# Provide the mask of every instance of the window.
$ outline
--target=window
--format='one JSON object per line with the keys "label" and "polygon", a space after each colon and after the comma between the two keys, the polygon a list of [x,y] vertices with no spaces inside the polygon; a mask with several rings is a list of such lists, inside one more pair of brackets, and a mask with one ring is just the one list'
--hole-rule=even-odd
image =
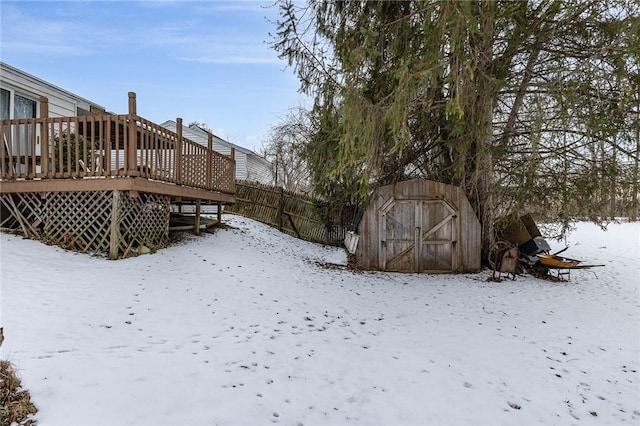
{"label": "window", "polygon": [[5,120],[10,118],[10,97],[11,93],[7,90],[3,89],[0,89],[1,93],[0,105],[1,111],[0,119]]}
{"label": "window", "polygon": [[14,119],[25,118],[36,118],[36,101],[14,94]]}
{"label": "window", "polygon": [[[4,135],[3,142],[7,151],[11,155],[33,155],[33,140],[38,144],[39,131],[32,125],[12,125],[11,133],[12,137],[10,138],[9,126],[3,126],[2,132]],[[0,117],[4,120],[10,119],[37,118],[37,101],[15,93],[13,90],[1,89]],[[18,166],[23,174],[26,170],[26,166],[23,164],[18,164]],[[35,154],[39,156],[40,147],[36,146]],[[7,144],[10,139],[12,141]]]}
{"label": "window", "polygon": [[0,119],[37,118],[37,103],[35,100],[16,94],[12,90],[0,89],[1,95],[0,110]]}

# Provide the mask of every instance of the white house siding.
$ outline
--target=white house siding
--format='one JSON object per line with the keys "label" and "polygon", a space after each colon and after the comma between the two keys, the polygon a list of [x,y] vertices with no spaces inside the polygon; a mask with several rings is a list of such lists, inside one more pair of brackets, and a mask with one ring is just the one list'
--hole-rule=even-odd
{"label": "white house siding", "polygon": [[247,181],[258,182],[265,184],[273,184],[273,176],[271,164],[265,159],[259,156],[251,153],[248,157],[247,166]]}
{"label": "white house siding", "polygon": [[[267,184],[273,184],[273,179],[271,176],[271,170],[270,163],[254,152],[224,140],[214,135],[212,146],[214,150],[224,155],[230,155],[232,147],[235,149],[236,172],[236,179],[243,180],[256,181]],[[197,143],[207,146],[208,142],[208,133],[200,129],[194,129],[183,125],[182,132],[183,136]],[[162,126],[176,133],[176,122],[172,120],[167,120]]]}
{"label": "white house siding", "polygon": [[79,108],[84,111],[105,112],[104,107],[85,99],[25,72],[0,61],[0,88],[11,92],[10,118],[13,118],[13,104],[15,95],[32,100],[36,102],[36,116],[40,117],[40,106],[39,101],[41,96],[47,97],[49,105],[49,117],[61,117],[82,115],[82,111],[79,112]]}

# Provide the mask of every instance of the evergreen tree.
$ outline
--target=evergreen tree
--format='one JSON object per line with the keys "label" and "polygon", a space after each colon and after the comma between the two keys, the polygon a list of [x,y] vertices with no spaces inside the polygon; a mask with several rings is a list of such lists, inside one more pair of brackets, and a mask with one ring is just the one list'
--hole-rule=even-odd
{"label": "evergreen tree", "polygon": [[315,186],[326,195],[342,191],[365,198],[371,185],[386,184],[417,175],[463,187],[483,225],[483,246],[486,251],[494,237],[494,219],[507,213],[550,212],[567,223],[577,217],[597,219],[619,194],[620,163],[635,163],[635,180],[629,185],[637,191],[638,70],[640,61],[640,7],[635,0],[618,0],[452,1],[312,1],[301,7],[288,0],[279,0],[280,18],[272,46],[294,67],[301,81],[301,90],[315,98],[313,114],[319,125],[306,151]]}

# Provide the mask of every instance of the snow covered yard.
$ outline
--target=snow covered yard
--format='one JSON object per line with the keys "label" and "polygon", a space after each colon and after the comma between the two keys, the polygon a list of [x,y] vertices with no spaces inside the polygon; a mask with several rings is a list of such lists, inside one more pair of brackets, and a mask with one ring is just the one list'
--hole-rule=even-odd
{"label": "snow covered yard", "polygon": [[220,229],[213,235],[188,238],[180,244],[154,254],[114,262],[82,255],[1,233],[1,321],[6,337],[0,357],[14,362],[40,411],[36,418],[40,425],[105,424],[113,425],[284,424],[288,425],[399,424],[640,424],[640,223],[611,225],[605,234],[591,224],[581,224],[568,240],[572,247],[564,254],[591,263],[607,263],[606,267],[573,272],[570,283],[557,283],[521,276],[516,281],[486,282],[489,273],[435,276],[353,272],[323,263],[345,264],[344,251],[299,241],[255,221],[227,215],[224,220],[236,229]]}

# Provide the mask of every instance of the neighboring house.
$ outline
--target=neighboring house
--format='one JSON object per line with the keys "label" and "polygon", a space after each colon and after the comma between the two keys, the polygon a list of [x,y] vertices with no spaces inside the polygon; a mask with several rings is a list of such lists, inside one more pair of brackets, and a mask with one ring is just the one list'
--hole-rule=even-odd
{"label": "neighboring house", "polygon": [[[230,155],[232,147],[235,149],[236,173],[236,179],[272,185],[274,182],[271,163],[254,152],[213,135],[213,150],[225,155]],[[208,132],[198,127],[190,127],[183,125],[182,132],[183,136],[197,143],[207,146],[208,142]],[[175,132],[177,128],[176,121],[172,120],[168,120],[161,125],[164,127]]]}
{"label": "neighboring house", "polygon": [[57,117],[80,116],[105,113],[105,108],[99,105],[7,64],[0,61],[0,67],[1,119],[36,118],[40,116],[40,96],[48,97],[49,111],[49,117]]}

